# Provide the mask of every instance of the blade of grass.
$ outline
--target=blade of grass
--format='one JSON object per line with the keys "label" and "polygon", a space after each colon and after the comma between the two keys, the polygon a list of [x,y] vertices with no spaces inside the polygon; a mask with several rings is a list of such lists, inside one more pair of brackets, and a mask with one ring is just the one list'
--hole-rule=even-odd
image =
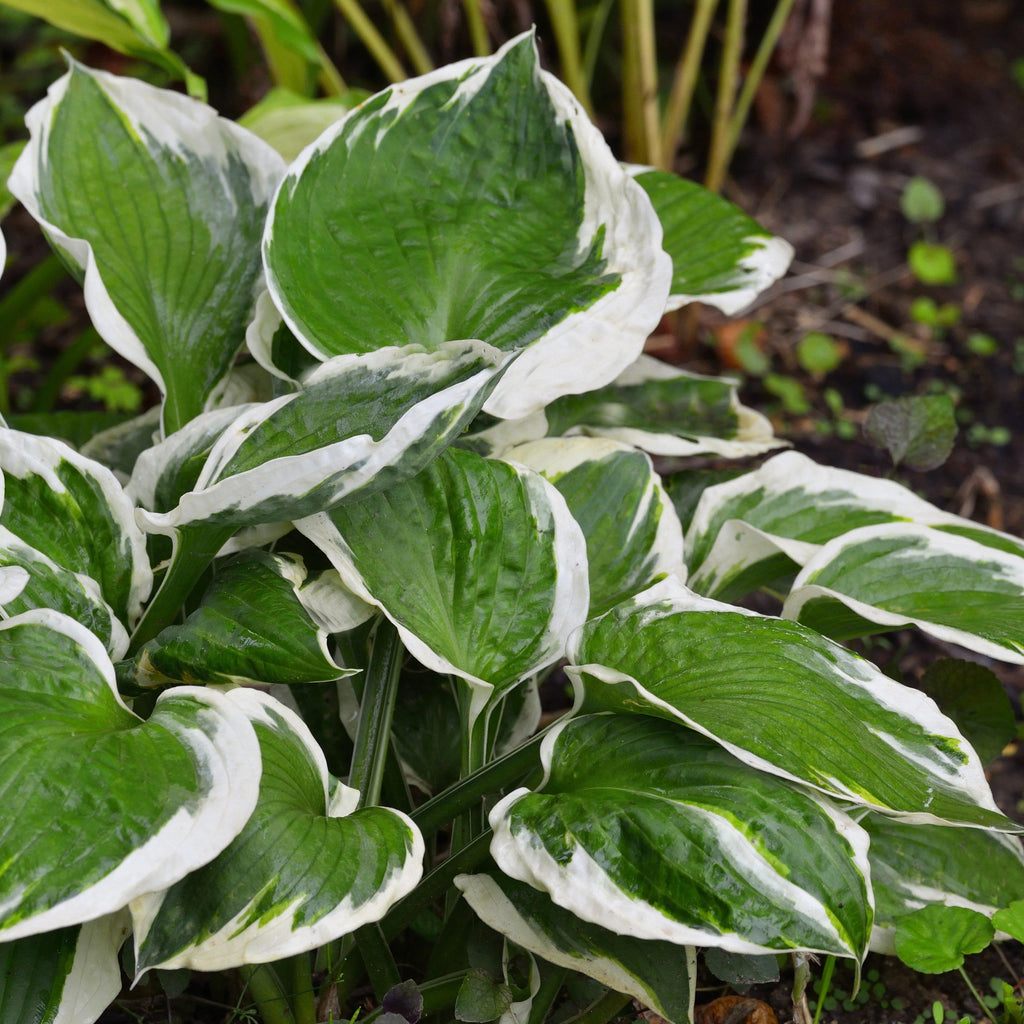
{"label": "blade of grass", "polygon": [[474,51],[476,56],[487,56],[490,52],[490,45],[482,11],[480,0],[463,0],[463,5]]}
{"label": "blade of grass", "polygon": [[597,59],[614,0],[603,0],[593,9],[584,47],[583,65],[585,79],[588,90],[592,87],[596,67]]}
{"label": "blade of grass", "polygon": [[399,0],[384,0],[384,5],[393,23],[397,34],[416,73],[424,74],[434,69],[434,65],[423,41],[404,4]]}
{"label": "blade of grass", "polygon": [[336,6],[360,39],[389,81],[393,83],[402,81],[408,77],[396,54],[373,24],[357,0],[334,0]]}
{"label": "blade of grass", "polygon": [[563,81],[569,86],[589,117],[593,118],[593,108],[589,93],[589,86],[582,62],[580,44],[580,32],[576,12],[575,0],[546,0],[546,4],[558,48]]}
{"label": "blade of grass", "polygon": [[712,192],[719,192],[724,181],[730,152],[729,145],[730,119],[739,76],[747,9],[747,0],[730,0],[719,70],[709,158],[705,184]]}
{"label": "blade of grass", "polygon": [[762,79],[772,53],[787,19],[793,7],[795,0],[779,0],[768,26],[760,42],[753,61],[748,71],[730,119],[728,140],[729,146],[725,159],[727,166],[738,142],[739,136],[748,115],[751,104]]}
{"label": "blade of grass", "polygon": [[714,12],[718,6],[719,0],[697,0],[686,43],[675,69],[673,82],[662,123],[662,149],[667,169],[670,169],[683,138]]}

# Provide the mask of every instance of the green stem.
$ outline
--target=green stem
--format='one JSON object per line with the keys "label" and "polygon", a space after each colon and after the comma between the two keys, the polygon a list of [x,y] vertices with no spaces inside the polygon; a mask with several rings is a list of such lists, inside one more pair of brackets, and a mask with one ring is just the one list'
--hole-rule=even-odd
{"label": "green stem", "polygon": [[259,965],[244,965],[239,969],[248,991],[257,1005],[263,1024],[297,1024],[283,988],[271,964]]}
{"label": "green stem", "polygon": [[960,974],[983,1012],[993,1024],[997,1024],[996,1019],[979,994],[967,974],[962,964],[958,968]]}
{"label": "green stem", "polygon": [[589,93],[588,81],[584,71],[581,54],[579,25],[577,19],[575,0],[546,0],[546,5],[559,53],[562,77],[589,116],[593,120],[593,107]]}
{"label": "green stem", "polygon": [[14,330],[18,323],[32,308],[39,300],[49,294],[55,286],[67,276],[67,272],[57,256],[52,253],[31,269],[13,286],[0,304],[0,351],[4,351],[14,340]]}
{"label": "green stem", "polygon": [[663,162],[658,121],[657,92],[657,73],[653,5],[652,0],[622,0],[621,15],[623,42],[623,105],[627,160],[661,167]]}
{"label": "green stem", "polygon": [[379,1002],[390,989],[401,982],[401,976],[379,923],[375,922],[359,928],[354,934],[358,950],[366,967],[367,973],[376,998]]}
{"label": "green stem", "polygon": [[677,64],[662,124],[662,147],[667,169],[671,167],[684,134],[713,16],[720,0],[696,0],[696,5],[685,46]]}
{"label": "green stem", "polygon": [[490,45],[487,32],[482,13],[480,0],[462,0],[472,43],[476,56],[487,56],[490,52]]}
{"label": "green stem", "polygon": [[739,73],[746,17],[747,0],[730,0],[719,70],[710,152],[705,184],[712,192],[719,192],[724,181],[729,156],[730,121]]}
{"label": "green stem", "polygon": [[829,991],[835,965],[835,956],[830,955],[826,959],[822,972],[821,981],[813,1022],[813,1024],[819,1024],[821,1013]]}
{"label": "green stem", "polygon": [[316,1003],[310,963],[309,953],[300,953],[279,963],[288,981],[291,998],[291,1003],[296,1024],[317,1024]]}
{"label": "green stem", "polygon": [[[472,690],[463,680],[453,680],[460,712],[460,778],[466,778],[481,770],[486,762],[486,746],[488,726],[493,707],[489,707],[473,717],[472,712]],[[451,839],[451,853],[457,853],[484,830],[483,807],[480,801],[462,810],[454,820]]]}
{"label": "green stem", "polygon": [[425,876],[411,893],[393,906],[382,921],[385,937],[392,939],[408,926],[420,910],[448,892],[456,875],[472,871],[488,857],[492,834],[489,829],[479,835],[455,854],[451,855]]}
{"label": "green stem", "polygon": [[632,997],[610,989],[582,1012],[568,1019],[564,1024],[605,1024],[619,1013],[626,1006],[631,1002]]}
{"label": "green stem", "polygon": [[419,74],[424,74],[434,69],[434,65],[423,41],[417,30],[413,21],[403,3],[398,0],[384,0],[384,5],[394,25],[397,34],[415,71]]}
{"label": "green stem", "polygon": [[568,973],[566,968],[545,965],[541,969],[542,976],[539,988],[531,1003],[527,1024],[542,1024],[547,1018]]}
{"label": "green stem", "polygon": [[235,526],[193,524],[181,528],[176,535],[173,555],[160,587],[152,601],[145,611],[131,639],[128,656],[134,656],[144,644],[155,637],[161,630],[175,621],[191,591],[219,550],[235,532]]}
{"label": "green stem", "polygon": [[318,42],[317,51],[320,62],[317,71],[317,81],[327,96],[340,96],[345,92],[347,87],[344,80],[336,66],[322,46]]}
{"label": "green stem", "polygon": [[387,78],[393,83],[404,80],[407,76],[397,56],[366,14],[357,0],[334,0],[336,6],[351,26]]}
{"label": "green stem", "polygon": [[772,53],[787,19],[796,0],[779,0],[768,26],[760,42],[753,61],[745,79],[731,116],[728,134],[728,149],[724,159],[727,168],[748,115],[751,104],[762,79]]}
{"label": "green stem", "polygon": [[598,56],[614,0],[602,0],[593,11],[585,42],[583,60],[585,80],[589,89],[593,82]]}
{"label": "green stem", "polygon": [[432,835],[467,808],[480,803],[485,795],[495,792],[520,779],[538,767],[540,746],[549,730],[545,729],[537,734],[514,750],[454,784],[416,809],[411,816],[426,838]]}
{"label": "green stem", "polygon": [[364,675],[363,692],[348,784],[360,791],[359,808],[378,804],[389,747],[391,726],[401,669],[405,651],[395,626],[383,616],[374,627],[368,663]]}

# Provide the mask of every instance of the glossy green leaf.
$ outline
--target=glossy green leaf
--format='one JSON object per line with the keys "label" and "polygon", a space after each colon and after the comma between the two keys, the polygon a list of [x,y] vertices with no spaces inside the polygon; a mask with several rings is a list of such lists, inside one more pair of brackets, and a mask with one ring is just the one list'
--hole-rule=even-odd
{"label": "glossy green leaf", "polygon": [[120,912],[84,924],[0,944],[0,1020],[20,1024],[93,1024],[121,990],[121,973],[117,952],[130,931],[127,913]]}
{"label": "glossy green leaf", "polygon": [[474,705],[479,712],[492,694],[519,683],[563,656],[566,635],[587,618],[588,596],[585,540],[557,490],[536,472],[450,448],[417,477],[295,525],[326,553],[350,590],[379,607],[397,626],[404,643],[421,663],[440,673],[452,673],[468,681],[475,691]]}
{"label": "glossy green leaf", "polygon": [[0,790],[5,808],[0,834],[0,939],[8,941],[76,924],[115,911],[140,894],[172,884],[219,853],[241,829],[255,805],[260,771],[259,749],[253,729],[229,695],[187,686],[162,693],[151,717],[145,722],[129,711],[117,694],[113,668],[98,640],[77,623],[51,610],[27,612],[0,624],[0,658],[6,666],[0,700]]}
{"label": "glossy green leaf", "polygon": [[686,556],[691,573],[689,585],[704,595],[729,601],[798,569],[825,543],[856,528],[883,523],[912,521],[956,533],[964,533],[995,548],[1024,554],[1024,541],[938,509],[896,482],[820,465],[798,452],[784,452],[769,459],[758,469],[704,490],[686,535]]}
{"label": "glossy green leaf", "polygon": [[135,522],[133,504],[112,472],[100,464],[78,454],[60,441],[0,428],[0,524],[63,568],[95,580],[100,594],[126,626],[134,624],[151,589],[152,577],[143,534]]}
{"label": "glossy green leaf", "polygon": [[950,721],[920,692],[892,681],[874,666],[802,625],[698,597],[670,578],[590,623],[572,639],[567,672],[577,685],[577,705],[586,710],[611,710],[659,716],[687,725],[716,740],[745,763],[847,800],[915,821],[964,823],[1012,831],[1016,826],[997,811],[976,754]]}
{"label": "glossy green leaf", "polygon": [[355,810],[359,792],[331,780],[321,751],[303,721],[279,702],[257,690],[233,690],[237,706],[250,718],[259,740],[263,766],[258,803],[243,830],[219,856],[166,891],[142,896],[131,903],[138,969],[188,967],[205,971],[274,960],[316,948],[379,918],[420,880],[424,842],[414,824],[402,813],[378,806]]}
{"label": "glossy green leaf", "polygon": [[251,550],[218,566],[213,581],[196,608],[181,625],[169,626],[142,648],[137,657],[136,681],[143,686],[165,685],[170,682],[197,683],[303,683],[332,681],[351,673],[332,658],[328,649],[328,631],[313,619],[303,602],[302,588],[307,570],[299,557]]}
{"label": "glossy green leaf", "polygon": [[573,517],[580,525],[586,538],[590,596],[589,618],[601,614],[620,601],[646,588],[659,576],[671,573],[685,576],[681,526],[647,454],[608,439],[575,437],[547,439],[519,446],[506,453],[505,458],[538,471],[553,484],[566,501]]}
{"label": "glossy green leaf", "polygon": [[774,438],[769,420],[738,402],[735,381],[691,374],[650,357],[643,356],[611,384],[581,395],[569,395],[551,402],[541,413],[482,432],[475,442],[498,455],[514,444],[541,438],[581,434],[615,440],[655,455],[683,457],[708,453],[736,458],[763,453],[785,443]]}
{"label": "glossy green leaf", "polygon": [[147,373],[165,394],[164,425],[172,431],[199,414],[228,370],[241,344],[262,277],[258,244],[272,193],[284,170],[283,161],[268,145],[197,101],[132,80],[122,79],[72,63],[71,69],[27,115],[32,140],[15,167],[10,188],[32,213],[62,256],[84,279],[86,304],[97,330],[108,344]]}
{"label": "glossy green leaf", "polygon": [[546,776],[535,793],[519,789],[498,803],[489,817],[494,834],[490,852],[503,872],[548,893],[554,902],[586,921],[634,938],[723,948],[738,952],[807,949],[861,959],[866,949],[872,921],[872,899],[868,880],[867,837],[851,819],[818,795],[741,763],[718,744],[677,724],[641,715],[604,715],[575,717],[546,740],[541,754]]}
{"label": "glossy green leaf", "polygon": [[955,969],[964,963],[964,955],[979,952],[991,942],[994,935],[994,927],[985,915],[967,908],[931,905],[914,912],[901,920],[897,926],[895,936],[895,950],[898,957],[915,971],[928,974],[941,973]]}
{"label": "glossy green leaf", "polygon": [[171,534],[187,524],[244,526],[292,520],[315,513],[418,472],[458,436],[478,411],[501,371],[500,356],[492,348],[473,341],[453,343],[432,354],[414,349],[382,349],[364,357],[340,356],[326,362],[305,378],[300,390],[268,402],[238,407],[232,420],[227,409],[208,414],[178,439],[173,436],[140,460],[130,489],[151,511],[139,513],[148,531]]}
{"label": "glossy green leaf", "polygon": [[[290,168],[273,208],[263,246],[271,295],[295,335],[320,359],[343,353],[368,353],[383,345],[414,342],[431,350],[450,340],[476,338],[519,357],[487,402],[487,411],[504,418],[527,415],[559,395],[606,385],[637,356],[664,309],[671,264],[661,248],[661,228],[644,191],[628,177],[567,89],[540,68],[530,33],[514,38],[491,57],[460,62],[394,86],[367,101],[308,148]],[[310,252],[328,254],[311,266]]]}
{"label": "glossy green leaf", "polygon": [[1018,941],[1024,942],[1024,900],[1017,899],[1013,901],[1005,908],[998,911],[993,917],[993,924],[999,929],[1009,934]]}
{"label": "glossy green leaf", "polygon": [[674,1024],[686,1024],[692,1016],[696,969],[694,949],[656,940],[642,941],[581,920],[552,902],[545,893],[499,873],[457,876],[455,882],[476,914],[491,927],[548,962],[580,972],[615,990],[631,995]]}
{"label": "glossy green leaf", "polygon": [[0,527],[0,610],[5,618],[34,609],[52,609],[68,616],[81,624],[95,635],[114,659],[121,659],[128,648],[128,632],[104,600],[95,581],[81,573],[74,573],[56,564],[44,554],[26,544],[4,527]]}
{"label": "glossy green leaf", "polygon": [[951,830],[940,826],[904,823],[869,812],[860,823],[870,837],[869,861],[876,904],[875,927],[871,941],[872,949],[889,954],[894,952],[895,925],[910,913],[930,904],[968,907],[989,917],[1024,892],[1024,850],[1019,837],[973,829]]}
{"label": "glossy green leaf", "polygon": [[958,536],[914,524],[894,524],[860,528],[829,542],[800,570],[782,613],[838,640],[913,624],[935,637],[1004,661],[1024,665],[1024,559]]}
{"label": "glossy green leaf", "polygon": [[789,243],[770,234],[733,204],[697,184],[665,171],[635,166],[629,169],[651,200],[664,230],[663,246],[673,260],[673,279],[667,310],[674,310],[687,303],[696,301],[715,306],[728,315],[738,312],[785,273],[793,257],[793,249]]}

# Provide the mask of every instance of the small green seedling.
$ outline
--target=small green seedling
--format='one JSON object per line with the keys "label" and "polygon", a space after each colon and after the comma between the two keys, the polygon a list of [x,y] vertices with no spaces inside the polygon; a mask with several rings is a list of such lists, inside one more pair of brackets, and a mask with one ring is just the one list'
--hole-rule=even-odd
{"label": "small green seedling", "polygon": [[[983,914],[966,908],[932,904],[908,915],[897,923],[895,938],[895,951],[900,960],[910,968],[921,973],[936,974],[958,970],[977,1002],[991,1020],[995,1019],[963,969],[964,955],[979,952],[988,946],[995,934],[993,923]],[[936,1024],[942,1020],[942,1016],[935,1015]]]}
{"label": "small green seedling", "polygon": [[797,358],[802,368],[812,375],[823,376],[836,368],[842,360],[843,349],[830,335],[815,331],[807,333],[800,341],[797,348]]}
{"label": "small green seedling", "polygon": [[952,251],[944,245],[923,241],[919,241],[912,244],[908,252],[908,262],[915,276],[923,283],[929,285],[946,285],[956,283],[956,262]]}
{"label": "small green seedling", "polygon": [[791,377],[775,374],[769,374],[764,377],[764,386],[772,394],[781,401],[786,412],[796,416],[804,415],[810,411],[810,407],[805,390],[800,382]]}
{"label": "small green seedling", "polygon": [[945,211],[945,203],[941,192],[933,182],[923,176],[914,176],[906,185],[901,195],[900,202],[901,211],[906,219],[912,223],[931,223],[940,219]]}
{"label": "small green seedling", "polygon": [[910,305],[910,316],[915,322],[931,329],[933,334],[941,334],[945,328],[955,326],[960,320],[960,310],[958,306],[952,303],[937,304],[931,297],[922,296],[915,299]]}
{"label": "small green seedling", "polygon": [[950,454],[957,431],[953,403],[947,395],[930,395],[897,399],[880,403],[870,410],[864,424],[865,433],[873,443],[888,450],[895,465],[902,465],[915,470],[929,470],[941,465]]}
{"label": "small green seedling", "polygon": [[999,349],[999,345],[996,339],[986,333],[978,332],[973,332],[968,337],[966,341],[966,346],[973,354],[985,357],[991,357],[997,353]]}

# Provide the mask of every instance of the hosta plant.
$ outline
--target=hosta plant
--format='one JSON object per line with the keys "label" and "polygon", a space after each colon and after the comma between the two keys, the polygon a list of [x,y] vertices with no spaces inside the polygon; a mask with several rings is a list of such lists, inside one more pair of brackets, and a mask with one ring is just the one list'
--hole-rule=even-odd
{"label": "hosta plant", "polygon": [[[0,428],[0,793],[0,1020],[93,1022],[132,972],[239,970],[266,1023],[348,1017],[368,984],[383,1012],[413,1020],[422,1008],[464,1020],[544,1021],[567,978],[582,974],[610,990],[591,1020],[634,997],[676,1024],[692,1019],[697,951],[824,953],[860,963],[870,948],[890,949],[897,921],[927,903],[961,904],[992,916],[1024,891],[1020,830],[994,806],[979,757],[956,722],[921,691],[893,680],[836,641],[908,625],[999,660],[1024,662],[1024,543],[936,509],[899,486],[829,469],[787,452],[721,477],[684,469],[666,482],[651,457],[758,457],[782,447],[765,419],[739,403],[731,381],[691,375],[642,354],[664,311],[696,298],[731,312],[785,271],[790,249],[719,198],[666,173],[620,165],[564,87],[540,69],[529,33],[488,58],[456,64],[373,96],[311,142],[290,166],[266,144],[197,101],[73,64],[28,116],[31,137],[9,184],[84,288],[86,308],[106,342],[152,377],[161,405],[82,445]],[[540,732],[539,684],[561,679],[573,709]],[[778,618],[729,603],[758,588],[782,598]]]}

